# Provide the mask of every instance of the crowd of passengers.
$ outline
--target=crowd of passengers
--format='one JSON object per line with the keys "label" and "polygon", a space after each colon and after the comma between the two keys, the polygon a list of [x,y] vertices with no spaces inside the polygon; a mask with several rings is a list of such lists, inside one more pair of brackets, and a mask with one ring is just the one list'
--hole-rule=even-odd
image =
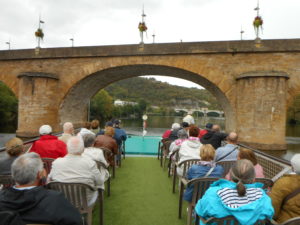
{"label": "crowd of passengers", "polygon": [[[183,120],[182,124],[173,123],[170,130],[165,131],[162,137],[162,141],[168,149],[163,153],[169,156],[173,160],[178,160],[177,166],[186,160],[195,159],[200,159],[197,163],[191,166],[186,173],[186,179],[191,180],[197,178],[209,177],[222,178],[213,183],[200,200],[196,203],[195,211],[198,215],[205,219],[213,217],[218,218],[229,216],[233,216],[243,225],[247,225],[254,224],[257,220],[272,219],[278,223],[282,223],[292,218],[300,217],[300,154],[296,154],[292,157],[291,162],[293,172],[284,175],[276,181],[272,188],[268,190],[262,189],[263,184],[255,182],[255,178],[265,178],[263,168],[258,162],[255,154],[252,150],[238,146],[238,134],[235,132],[225,133],[220,131],[220,125],[210,123],[206,124],[205,129],[200,129],[196,126],[192,116],[188,115]],[[217,163],[222,161],[236,161],[228,173],[224,177],[224,169]],[[184,199],[189,202],[192,202],[193,186],[188,186],[184,193]],[[177,175],[183,175],[182,167],[177,167]],[[175,157],[174,151],[178,151],[178,158]],[[225,143],[222,147],[222,142]]]}
{"label": "crowd of passengers", "polygon": [[[120,155],[120,146],[126,138],[126,132],[119,127],[121,121],[107,122],[104,130],[100,130],[99,121],[95,121],[80,130],[79,134],[75,135],[72,123],[68,122],[63,125],[64,134],[58,138],[52,134],[52,128],[48,125],[41,126],[39,130],[40,139],[34,142],[28,153],[24,154],[24,144],[19,138],[13,138],[6,143],[7,157],[0,160],[0,175],[11,174],[16,184],[12,187],[0,190],[0,212],[9,211],[9,217],[0,216],[0,224],[15,224],[22,225],[28,223],[45,223],[57,225],[82,224],[82,220],[78,211],[60,193],[43,187],[46,183],[54,181],[83,183],[91,185],[92,187],[104,189],[104,183],[109,177],[109,172],[103,167],[98,168],[96,162],[101,162],[105,165],[115,165],[114,157],[106,159],[102,148],[108,149],[115,155]],[[249,225],[260,219],[272,218],[281,223],[289,219],[300,215],[300,154],[294,155],[291,160],[293,170],[292,174],[286,174],[276,181],[271,190],[266,191],[262,189],[262,184],[254,182],[255,178],[264,178],[263,169],[258,163],[254,152],[248,149],[238,147],[238,135],[234,131],[228,134],[221,132],[219,125],[207,124],[205,129],[199,129],[195,124],[191,115],[184,118],[182,125],[174,123],[171,129],[166,131],[163,135],[164,141],[171,141],[169,148],[170,154],[178,150],[179,162],[189,159],[199,159],[198,163],[192,166],[187,173],[188,180],[200,177],[222,177],[224,173],[223,167],[215,163],[228,160],[237,160],[226,177],[213,183],[196,205],[195,212],[203,218],[215,217],[219,218],[232,215],[243,225]],[[92,210],[97,198],[98,191],[90,191],[87,196],[89,209]],[[42,158],[54,158],[51,171],[48,175],[43,166]],[[188,187],[183,195],[186,201],[191,201],[192,188]],[[182,168],[178,167],[178,174],[182,173]],[[87,218],[90,225],[92,218]],[[225,139],[226,145],[221,145]]]}
{"label": "crowd of passengers", "polygon": [[[97,188],[104,189],[104,182],[108,179],[110,175],[106,167],[115,165],[115,155],[121,155],[121,148],[122,142],[126,140],[127,136],[125,130],[121,129],[119,120],[110,121],[106,123],[104,130],[100,129],[98,120],[94,120],[90,123],[86,123],[85,128],[81,128],[80,132],[75,135],[72,122],[66,122],[63,126],[63,134],[59,137],[52,135],[52,128],[48,125],[41,126],[39,130],[40,138],[32,144],[29,150],[25,151],[25,147],[21,139],[14,137],[5,144],[7,156],[0,159],[0,175],[11,175],[16,184],[12,187],[8,188],[3,188],[0,192],[0,224],[20,225],[27,224],[41,223],[57,225],[75,225],[84,223],[77,209],[68,202],[62,194],[58,192],[44,188],[47,183],[52,182],[82,183],[90,185],[96,191],[88,190],[87,196],[89,211],[92,211],[98,197]],[[53,159],[51,171],[47,174],[42,159],[47,158]],[[104,149],[111,152],[110,157],[105,158]],[[88,224],[92,224],[91,212],[89,213]],[[104,167],[97,166],[97,162],[103,163]],[[2,215],[1,212],[9,212]]]}

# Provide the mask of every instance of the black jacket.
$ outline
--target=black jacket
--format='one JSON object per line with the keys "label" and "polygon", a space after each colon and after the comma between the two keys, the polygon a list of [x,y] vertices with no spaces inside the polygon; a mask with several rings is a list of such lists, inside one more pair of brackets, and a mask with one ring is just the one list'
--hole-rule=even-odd
{"label": "black jacket", "polygon": [[0,193],[0,211],[5,211],[5,210],[18,212],[22,220],[27,223],[43,223],[57,225],[82,225],[82,221],[81,216],[77,209],[72,206],[65,198],[62,193],[57,192],[52,190],[48,190],[42,187],[34,187],[36,188],[25,190],[17,190],[13,188],[4,189]]}
{"label": "black jacket", "polygon": [[215,150],[220,147],[221,147],[221,143],[227,136],[227,134],[225,133],[220,132],[208,131],[200,140],[202,144],[211,144],[215,149]]}

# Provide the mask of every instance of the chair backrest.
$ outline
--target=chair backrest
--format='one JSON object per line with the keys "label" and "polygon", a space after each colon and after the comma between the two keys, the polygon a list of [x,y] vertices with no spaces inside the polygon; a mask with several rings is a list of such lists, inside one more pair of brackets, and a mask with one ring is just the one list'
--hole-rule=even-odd
{"label": "chair backrest", "polygon": [[161,147],[165,154],[165,155],[169,153],[169,149],[171,144],[173,141],[171,140],[166,140],[161,143],[163,143],[162,147]]}
{"label": "chair backrest", "polygon": [[229,161],[221,161],[217,162],[217,165],[221,165],[222,166],[224,170],[223,177],[225,177],[227,175],[231,168],[236,162],[236,160],[231,160]]}
{"label": "chair backrest", "polygon": [[106,160],[107,160],[111,159],[109,158],[113,156],[113,152],[109,149],[104,147],[100,147],[100,148],[103,152],[104,156]]}
{"label": "chair backrest", "polygon": [[187,159],[189,160],[185,160],[179,163],[178,166],[179,167],[181,167],[183,172],[182,175],[182,177],[185,177],[188,170],[192,165],[196,164],[200,161],[202,160],[199,159]]}
{"label": "chair backrest", "polygon": [[50,158],[42,158],[42,161],[44,165],[45,171],[46,169],[47,174],[49,174],[52,168],[52,162],[56,159]]}
{"label": "chair backrest", "polygon": [[63,193],[65,197],[69,200],[72,205],[79,210],[81,214],[87,214],[88,212],[88,208],[87,191],[89,190],[94,191],[94,188],[89,185],[81,183],[71,183],[55,182],[51,182],[47,184],[47,188],[50,189],[58,191]]}
{"label": "chair backrest", "polygon": [[[231,216],[226,216],[228,217],[218,218],[213,218],[215,217],[208,218],[206,221],[204,218],[200,217],[200,220],[205,224],[223,225],[239,225],[239,223],[236,219],[235,217]],[[265,220],[260,220],[258,221],[254,224],[252,225],[262,225],[269,224],[269,219],[263,219]],[[196,222],[196,224],[199,224],[199,217],[197,217]]]}
{"label": "chair backrest", "polygon": [[203,178],[198,178],[190,180],[187,184],[188,187],[193,185],[193,189],[192,200],[191,202],[192,206],[195,206],[199,199],[204,195],[206,191],[210,186],[213,183],[219,179],[220,178],[216,178],[208,177],[205,178],[201,177]]}
{"label": "chair backrest", "polygon": [[179,158],[179,149],[176,149],[175,152],[174,150],[170,156],[170,159],[176,159],[173,161],[178,162]]}
{"label": "chair backrest", "polygon": [[102,168],[101,167],[105,169],[108,169],[108,165],[107,167],[103,162],[97,161],[95,161],[98,169]]}
{"label": "chair backrest", "polygon": [[0,189],[7,188],[8,188],[14,185],[15,183],[11,175],[0,175]]}
{"label": "chair backrest", "polygon": [[300,217],[294,217],[296,218],[292,218],[280,224],[281,225],[299,225],[300,223]]}
{"label": "chair backrest", "polygon": [[263,183],[264,184],[263,189],[267,189],[272,187],[274,183],[271,179],[265,178],[255,178],[255,182]]}

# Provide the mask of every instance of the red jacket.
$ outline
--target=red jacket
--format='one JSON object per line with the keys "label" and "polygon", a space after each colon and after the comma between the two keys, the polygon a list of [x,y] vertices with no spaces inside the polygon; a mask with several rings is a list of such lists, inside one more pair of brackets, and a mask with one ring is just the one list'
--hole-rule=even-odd
{"label": "red jacket", "polygon": [[169,138],[170,134],[171,134],[172,130],[166,130],[162,136],[162,138]]}
{"label": "red jacket", "polygon": [[206,129],[201,129],[199,133],[199,136],[197,137],[202,138],[208,131]]}
{"label": "red jacket", "polygon": [[67,153],[67,148],[66,144],[62,141],[58,140],[59,139],[55,136],[51,135],[42,135],[39,140],[35,141],[32,146],[30,150],[30,152],[35,152],[39,154],[41,158],[53,158],[55,159],[59,157],[64,157]]}

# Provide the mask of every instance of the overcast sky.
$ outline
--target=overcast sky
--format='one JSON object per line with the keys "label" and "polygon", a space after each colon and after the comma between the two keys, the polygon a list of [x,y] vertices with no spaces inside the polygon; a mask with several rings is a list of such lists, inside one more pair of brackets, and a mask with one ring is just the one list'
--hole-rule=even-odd
{"label": "overcast sky", "polygon": [[[232,40],[239,40],[241,28],[245,31],[243,39],[254,39],[255,35],[252,23],[256,13],[255,9],[258,0],[146,0],[142,1],[136,0],[0,0],[0,51],[8,48],[6,42],[10,41],[12,49],[36,48],[37,43],[34,33],[38,26],[39,16],[46,22],[42,25],[45,35],[42,47],[64,47],[71,46],[70,38],[74,38],[74,46],[81,46],[132,44],[136,44],[140,42],[139,32],[137,28],[138,24],[141,20],[142,6],[144,5],[148,29],[145,43],[152,43],[152,34],[155,33],[155,42],[159,43],[184,41],[182,42]],[[300,38],[300,0],[260,0],[260,13],[264,21],[262,39],[275,39]]]}

